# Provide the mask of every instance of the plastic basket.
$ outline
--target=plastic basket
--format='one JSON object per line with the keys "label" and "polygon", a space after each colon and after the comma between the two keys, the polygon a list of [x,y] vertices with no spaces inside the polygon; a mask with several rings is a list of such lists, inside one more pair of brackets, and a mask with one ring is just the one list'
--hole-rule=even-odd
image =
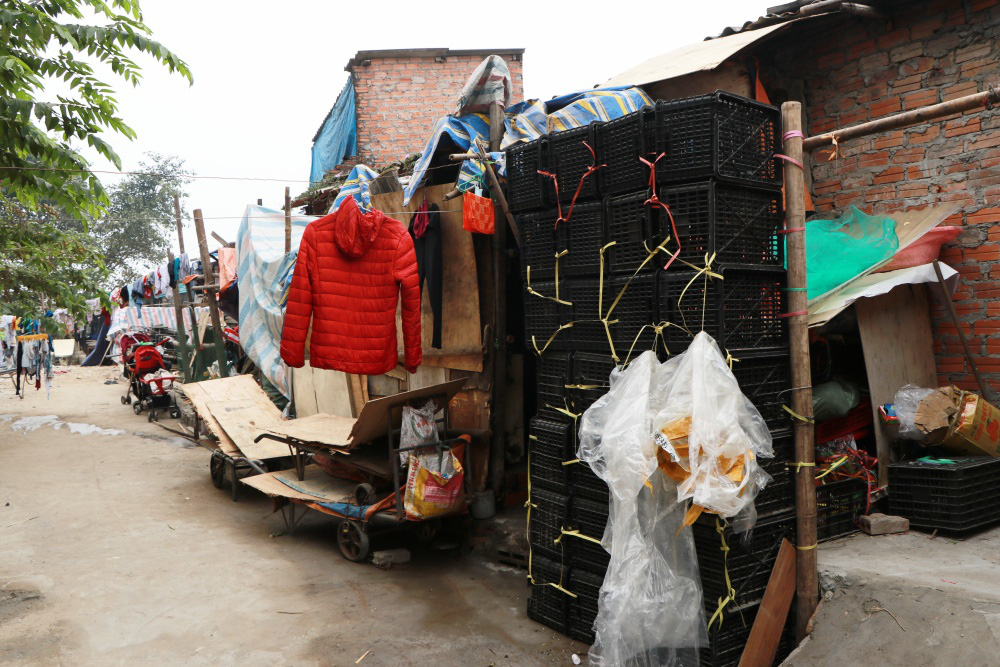
{"label": "plastic basket", "polygon": [[[570,596],[552,586],[547,585],[549,581],[541,581],[547,578],[551,579],[552,570],[558,573],[558,563],[534,556],[532,560],[533,577],[536,583],[530,586],[530,594],[527,604],[527,613],[530,618],[565,635],[568,630]],[[553,583],[559,583],[558,575]],[[540,576],[540,572],[551,576]]]}
{"label": "plastic basket", "polygon": [[790,424],[790,414],[782,408],[791,401],[791,368],[789,352],[783,351],[777,354],[743,354],[732,364],[732,371],[738,382],[741,390],[744,394],[758,410],[768,427],[773,430],[787,428]]}
{"label": "plastic basket", "polygon": [[714,610],[720,597],[729,595],[725,581],[727,572],[733,588],[736,592],[735,604],[741,605],[760,599],[766,588],[783,538],[795,543],[795,513],[789,511],[764,518],[760,518],[746,537],[733,531],[732,526],[727,526],[724,530],[726,544],[729,549],[727,558],[721,549],[722,539],[716,529],[716,516],[706,516],[693,524],[693,534],[704,595],[705,608]]}
{"label": "plastic basket", "polygon": [[[568,250],[567,254],[560,259],[559,264],[560,276],[583,276],[597,278],[600,274],[600,250],[604,245],[605,209],[600,201],[575,205],[568,221],[560,222],[556,232],[556,251]],[[564,215],[569,211],[564,210]]]}
{"label": "plastic basket", "polygon": [[[580,186],[580,191],[576,201],[591,200],[598,197],[598,173],[592,173],[581,183],[581,178],[595,161],[594,154],[585,146],[584,141],[596,152],[596,133],[599,123],[595,121],[589,125],[553,133],[547,135],[546,165],[545,170],[556,175],[559,189],[558,200],[569,203]],[[554,183],[550,178],[543,176],[543,185],[546,201],[556,202]]]}
{"label": "plastic basket", "polygon": [[536,407],[540,414],[549,415],[558,414],[553,408],[567,406],[570,396],[566,386],[569,382],[571,370],[571,353],[546,351],[537,361],[536,384],[536,394],[537,400]]}
{"label": "plastic basket", "polygon": [[915,526],[959,532],[982,527],[1000,521],[1000,459],[989,457],[948,457],[954,463],[934,463],[919,461],[911,461],[889,465],[889,501],[891,513],[905,517]]}
{"label": "plastic basket", "polygon": [[[784,267],[783,240],[777,233],[783,222],[781,192],[723,183],[713,180],[685,186],[660,189],[660,199],[668,205],[676,226],[681,245],[680,259],[699,266],[703,264],[706,256],[714,258],[713,266],[740,265]],[[676,261],[671,268],[684,269],[684,264]]]}
{"label": "plastic basket", "polygon": [[[573,305],[568,308],[572,314],[571,319],[574,325],[565,332],[573,349],[610,353],[610,345],[604,325],[600,320],[599,308],[600,300],[600,283],[598,279],[568,278],[562,282],[561,293]],[[606,310],[610,302],[606,291],[604,297]]]}
{"label": "plastic basket", "polygon": [[[567,559],[571,566],[602,575],[606,572],[610,562],[610,554],[599,544],[571,535],[566,535],[562,540]],[[591,536],[601,540],[602,534]]]}
{"label": "plastic basket", "polygon": [[[605,252],[605,273],[633,275],[651,253],[663,240],[661,225],[661,208],[645,204],[651,193],[647,188],[639,192],[607,198],[605,202],[605,243],[614,243]],[[666,254],[661,252],[643,267],[643,271],[653,272],[660,265],[666,262]]]}
{"label": "plastic basket", "polygon": [[570,570],[567,588],[577,596],[569,601],[569,624],[568,633],[570,637],[589,644],[594,644],[594,636],[593,625],[598,613],[600,590],[604,579],[603,575],[579,569]]}
{"label": "plastic basket", "polygon": [[713,337],[723,351],[727,350],[739,359],[739,353],[754,351],[776,351],[786,349],[787,337],[784,323],[783,290],[785,283],[785,271],[780,269],[723,268],[717,271],[723,276],[722,280],[690,272],[660,272],[658,292],[658,320],[685,327],[691,334],[676,326],[666,327],[663,332],[666,345],[672,355],[686,350],[694,334],[703,329]]}
{"label": "plastic basket", "polygon": [[571,493],[571,476],[569,470],[571,466],[563,465],[567,460],[571,460],[574,455],[570,453],[573,424],[542,416],[536,416],[529,422],[529,469],[532,488],[543,488],[566,494]]}
{"label": "plastic basket", "polygon": [[[608,354],[577,352],[573,357],[571,365],[572,371],[571,376],[572,380],[571,384],[579,386],[571,390],[574,400],[574,407],[577,412],[583,412],[610,389],[610,375],[616,364],[613,358]],[[593,387],[585,389],[579,388],[580,386]]]}
{"label": "plastic basket", "polygon": [[508,208],[513,212],[518,212],[541,208],[545,203],[543,193],[541,177],[538,172],[541,167],[544,153],[544,139],[537,139],[533,141],[517,144],[508,148],[506,153],[507,191]]}
{"label": "plastic basket", "polygon": [[569,309],[561,305],[550,298],[544,298],[538,294],[548,297],[554,297],[556,291],[554,282],[536,282],[532,281],[532,288],[537,294],[524,291],[524,313],[526,342],[530,344],[534,336],[536,346],[541,349],[552,336],[557,334],[547,351],[564,349],[568,345],[567,332],[556,333],[564,319],[569,315]]}
{"label": "plastic basket", "polygon": [[654,132],[656,120],[655,109],[650,105],[635,112],[604,123],[597,128],[598,157],[601,163],[607,165],[598,172],[600,191],[605,194],[614,194],[638,190],[648,187],[650,174],[649,167],[640,161],[640,157],[646,157],[644,135]]}
{"label": "plastic basket", "polygon": [[528,534],[532,557],[538,555],[558,561],[563,558],[563,545],[556,541],[562,536],[562,529],[566,522],[569,510],[569,496],[546,490],[532,488],[530,500],[531,506],[529,516]]}
{"label": "plastic basket", "polygon": [[530,266],[530,278],[533,285],[535,281],[552,281],[555,274],[556,235],[553,227],[558,214],[549,211],[518,215],[518,219],[521,235],[521,273],[523,282],[528,283],[528,270]]}
{"label": "plastic basket", "polygon": [[608,504],[610,495],[608,485],[599,477],[593,471],[587,463],[581,462],[567,466],[570,477],[570,485],[573,493],[577,496]]}
{"label": "plastic basket", "polygon": [[773,459],[760,459],[760,464],[763,469],[772,479],[765,488],[760,490],[755,499],[755,508],[760,517],[794,509],[795,499],[794,477],[787,463],[794,460],[794,435],[789,431],[772,433],[772,447],[774,454]]}
{"label": "plastic basket", "polygon": [[857,520],[866,511],[868,489],[865,481],[854,479],[846,479],[816,486],[817,521],[817,540],[823,541],[853,533],[858,531]]}
{"label": "plastic basket", "polygon": [[569,523],[572,529],[579,530],[582,534],[599,539],[603,536],[609,517],[609,508],[608,504],[577,497],[570,502]]}
{"label": "plastic basket", "polygon": [[782,182],[782,169],[776,154],[781,151],[780,128],[780,112],[778,108],[725,92],[718,91],[713,94],[656,103],[654,136],[645,140],[645,149],[665,154],[657,164],[657,178],[659,182],[692,180],[712,176],[731,181],[780,189]]}
{"label": "plastic basket", "polygon": [[605,281],[605,314],[621,293],[621,298],[610,313],[609,320],[609,328],[616,353],[624,364],[626,357],[631,361],[644,351],[653,349],[656,336],[655,331],[650,325],[655,325],[657,305],[656,293],[657,283],[655,275],[642,274],[633,278],[621,276]]}

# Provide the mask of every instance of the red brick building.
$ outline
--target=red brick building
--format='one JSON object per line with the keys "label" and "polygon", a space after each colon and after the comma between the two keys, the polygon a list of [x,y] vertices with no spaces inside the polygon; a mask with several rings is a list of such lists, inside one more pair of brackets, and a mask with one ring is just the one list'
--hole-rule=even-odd
{"label": "red brick building", "polygon": [[350,73],[355,91],[358,155],[366,165],[381,165],[400,159],[423,148],[438,118],[453,113],[462,87],[478,65],[489,55],[500,55],[512,73],[512,103],[523,101],[522,55],[525,49],[493,49],[455,50],[442,48],[369,51],[360,51],[347,63],[345,70]]}

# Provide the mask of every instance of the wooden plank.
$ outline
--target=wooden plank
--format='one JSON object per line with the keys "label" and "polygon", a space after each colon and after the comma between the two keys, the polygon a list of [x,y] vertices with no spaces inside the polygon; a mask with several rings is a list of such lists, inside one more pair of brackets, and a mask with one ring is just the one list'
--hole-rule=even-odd
{"label": "wooden plank", "polygon": [[444,368],[426,367],[422,365],[415,373],[409,374],[407,385],[407,390],[417,390],[436,385],[442,384],[448,381],[448,370]]}
{"label": "wooden plank", "polygon": [[262,426],[263,430],[280,435],[292,437],[307,443],[340,446],[346,447],[350,441],[350,435],[356,422],[355,418],[324,414],[319,414],[297,419],[266,423]]}
{"label": "wooden plank", "polygon": [[[354,374],[348,374],[346,378],[350,395],[350,400],[352,408],[352,415],[357,416],[363,408],[366,402],[366,392],[362,385],[362,376]],[[365,380],[364,384],[367,384]]]}
{"label": "wooden plank", "polygon": [[[316,408],[314,414],[327,414],[345,417],[351,417],[355,416],[352,410],[351,398],[347,375],[340,371],[324,369],[311,369],[311,378],[313,394]],[[308,416],[298,412],[296,416]]]}
{"label": "wooden plank", "polygon": [[783,539],[777,559],[739,664],[742,667],[770,667],[773,663],[795,591],[796,565],[795,548],[787,539]]}
{"label": "wooden plank", "polygon": [[281,426],[280,416],[264,413],[254,401],[245,399],[223,401],[212,401],[210,407],[213,417],[244,455],[251,459],[261,459],[277,458],[291,455],[288,446],[270,439],[253,442],[258,435]]}
{"label": "wooden plank", "polygon": [[[353,501],[353,492],[357,485],[355,481],[339,479],[326,474],[316,465],[308,465],[305,469],[305,480],[298,480],[295,471],[290,470],[251,476],[240,480],[245,484],[270,496],[282,497],[312,502],[332,502]],[[291,485],[284,483],[282,479],[287,480]]]}
{"label": "wooden plank", "polygon": [[306,361],[304,366],[300,368],[290,368],[291,375],[292,393],[296,417],[303,417],[319,413],[314,385],[313,370]]}
{"label": "wooden plank", "polygon": [[401,390],[401,384],[398,379],[387,375],[381,375],[379,376],[367,376],[368,384],[369,396],[380,397],[393,395],[397,393]]}
{"label": "wooden plank", "polygon": [[209,405],[212,398],[200,388],[197,383],[190,383],[181,386],[183,392],[195,408],[204,425],[219,441],[220,449],[228,455],[238,455],[240,451],[212,415]]}
{"label": "wooden plank", "polygon": [[861,336],[872,405],[879,466],[879,480],[886,483],[888,466],[891,461],[891,436],[884,428],[878,414],[879,404],[893,402],[896,392],[906,384],[932,388],[937,386],[937,381],[927,288],[924,284],[899,286],[887,294],[858,300],[854,304]]}

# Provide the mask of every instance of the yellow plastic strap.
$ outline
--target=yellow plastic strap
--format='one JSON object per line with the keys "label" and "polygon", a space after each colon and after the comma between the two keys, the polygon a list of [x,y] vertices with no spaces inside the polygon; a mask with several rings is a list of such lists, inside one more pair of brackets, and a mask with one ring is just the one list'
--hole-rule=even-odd
{"label": "yellow plastic strap", "polygon": [[705,259],[705,266],[700,268],[682,260],[679,261],[698,271],[688,282],[677,299],[678,307],[682,302],[687,291],[693,283],[700,275],[704,274],[706,287],[703,291],[702,318],[701,325],[701,330],[704,330],[704,320],[707,301],[707,283],[710,278],[724,279],[722,275],[711,271],[711,265],[716,256],[714,252],[710,258],[706,252]]}
{"label": "yellow plastic strap", "polygon": [[565,405],[562,407],[554,406],[550,404],[546,404],[546,408],[547,407],[563,414],[575,420],[583,413],[574,413],[567,408],[569,407]]}
{"label": "yellow plastic strap", "polygon": [[559,288],[560,284],[559,277],[559,259],[569,253],[568,249],[567,249],[555,254],[555,282],[556,300],[559,301]]}
{"label": "yellow plastic strap", "polygon": [[815,543],[809,546],[796,546],[795,548],[803,551],[816,549],[819,545]]}
{"label": "yellow plastic strap", "polygon": [[786,464],[789,468],[795,468],[795,472],[800,472],[803,467],[814,467],[816,466],[815,462],[790,462]]}
{"label": "yellow plastic strap", "polygon": [[848,456],[844,456],[834,463],[826,470],[822,473],[816,476],[817,479],[821,479],[841,466],[848,460]]}
{"label": "yellow plastic strap", "polygon": [[549,297],[538,292],[532,288],[530,275],[531,269],[530,264],[526,270],[526,290],[528,293],[543,299],[550,300],[562,305],[572,306],[571,302],[564,301],[559,299],[558,278],[556,281],[556,297]]}
{"label": "yellow plastic strap", "polygon": [[815,424],[815,421],[813,417],[806,417],[799,414],[794,411],[786,405],[782,405],[783,409],[787,412],[794,418],[805,423],[810,424]]}
{"label": "yellow plastic strap", "polygon": [[716,531],[720,536],[721,545],[720,549],[723,553],[724,573],[724,580],[726,585],[727,597],[718,599],[718,608],[709,620],[708,625],[708,630],[711,631],[712,626],[717,618],[719,625],[719,630],[722,630],[724,608],[731,602],[735,600],[736,592],[733,587],[728,572],[728,556],[729,548],[725,539],[725,532],[726,524],[716,517]]}
{"label": "yellow plastic strap", "polygon": [[739,362],[739,359],[732,357],[727,348],[726,353],[726,358],[725,362],[726,362],[731,372],[732,371],[734,362]]}
{"label": "yellow plastic strap", "polygon": [[547,585],[552,587],[569,596],[577,599],[578,595],[566,589],[560,585],[550,582]]}
{"label": "yellow plastic strap", "polygon": [[533,440],[538,441],[538,437],[532,434],[531,434],[527,437],[529,437],[529,440]]}
{"label": "yellow plastic strap", "polygon": [[563,467],[564,466],[569,465],[576,464],[580,463],[580,459],[573,459],[566,461],[562,462]]}
{"label": "yellow plastic strap", "polygon": [[[591,542],[599,545],[601,544],[601,540],[582,534],[579,530],[572,530],[568,531],[564,529],[561,529],[562,536],[567,535],[584,539]],[[557,544],[561,539],[561,537],[556,540]]]}
{"label": "yellow plastic strap", "polygon": [[538,348],[536,336],[532,335],[532,345],[537,355],[541,356],[552,343],[558,334],[564,330],[572,327],[574,323],[570,322],[559,326],[553,334],[549,338],[541,349]]}
{"label": "yellow plastic strap", "polygon": [[568,389],[574,389],[585,390],[605,388],[605,385],[583,384],[579,384],[575,385],[563,385]]}

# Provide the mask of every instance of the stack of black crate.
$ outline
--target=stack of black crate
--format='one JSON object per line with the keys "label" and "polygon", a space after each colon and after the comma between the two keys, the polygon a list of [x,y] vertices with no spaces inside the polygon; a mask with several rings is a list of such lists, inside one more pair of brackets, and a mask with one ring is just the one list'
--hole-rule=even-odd
{"label": "stack of black crate", "polygon": [[[777,554],[777,544],[794,529],[792,479],[785,464],[794,456],[790,423],[782,406],[789,401],[790,367],[783,307],[785,282],[781,207],[780,120],[778,109],[724,92],[656,104],[614,120],[553,134],[507,151],[509,200],[522,230],[522,276],[526,283],[525,308],[526,337],[540,351],[536,381],[538,413],[530,425],[532,592],[528,615],[572,636],[591,642],[597,593],[607,565],[607,554],[593,541],[563,533],[577,530],[586,537],[600,539],[607,519],[607,488],[584,464],[575,463],[577,416],[606,391],[616,352],[620,362],[654,348],[662,360],[685,351],[694,332],[705,329],[730,357],[741,388],[772,429],[775,457],[763,466],[773,479],[757,498],[759,521],[752,548],[733,536],[727,565],[714,517],[706,517],[694,528],[708,617],[716,611],[727,568],[739,602],[728,605],[725,614],[739,612],[739,620],[727,619],[702,653],[702,665],[735,665],[753,614]],[[682,250],[677,260],[663,269],[679,238]],[[658,343],[652,325],[670,321]],[[604,167],[581,181],[582,176],[593,163]],[[665,248],[643,263],[669,235]],[[697,270],[706,266],[722,280]]]}

